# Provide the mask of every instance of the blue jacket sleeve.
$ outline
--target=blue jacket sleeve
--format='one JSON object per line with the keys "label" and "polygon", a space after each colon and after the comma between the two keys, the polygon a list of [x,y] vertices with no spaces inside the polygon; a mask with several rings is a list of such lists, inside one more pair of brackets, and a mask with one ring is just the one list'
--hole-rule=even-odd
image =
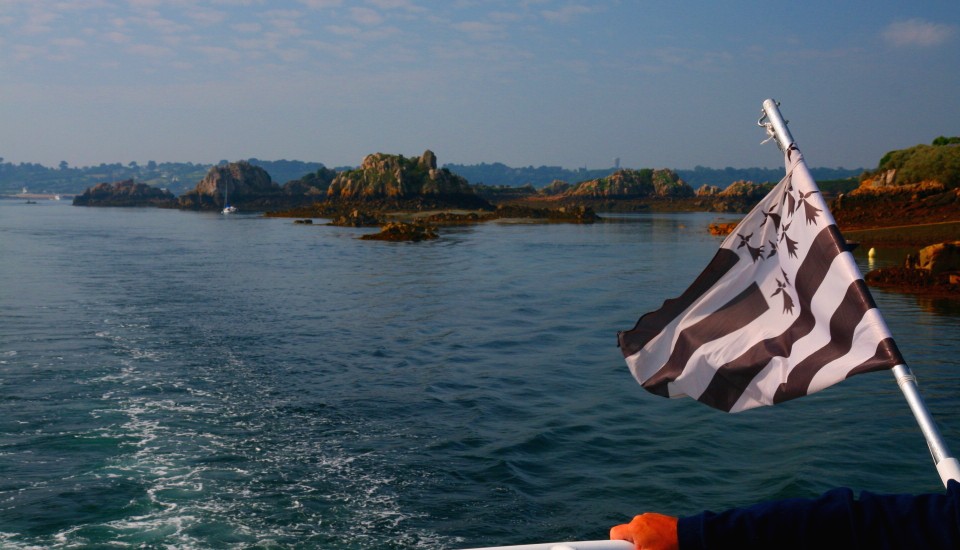
{"label": "blue jacket sleeve", "polygon": [[798,548],[899,549],[927,548],[932,549],[960,549],[960,482],[950,481],[945,494],[905,495],[881,495],[863,492],[857,500],[850,489],[834,489],[815,499],[790,499],[763,503],[720,513],[704,512],[698,515],[680,518],[678,525],[678,537],[681,550],[733,548],[753,549],[770,548],[787,549]]}

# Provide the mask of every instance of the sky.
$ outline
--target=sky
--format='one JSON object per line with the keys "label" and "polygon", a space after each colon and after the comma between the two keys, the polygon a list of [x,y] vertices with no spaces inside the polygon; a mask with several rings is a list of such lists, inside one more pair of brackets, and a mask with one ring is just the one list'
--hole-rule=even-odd
{"label": "sky", "polygon": [[319,161],[330,167],[358,165],[369,152],[415,155],[433,149],[440,163],[603,168],[612,166],[664,168],[781,166],[782,156],[757,125],[763,99],[775,98],[810,166],[872,168],[886,152],[960,133],[960,1],[808,0],[801,2],[700,2],[613,0],[0,0],[0,155],[6,162],[80,166],[136,161],[211,163],[243,159]]}

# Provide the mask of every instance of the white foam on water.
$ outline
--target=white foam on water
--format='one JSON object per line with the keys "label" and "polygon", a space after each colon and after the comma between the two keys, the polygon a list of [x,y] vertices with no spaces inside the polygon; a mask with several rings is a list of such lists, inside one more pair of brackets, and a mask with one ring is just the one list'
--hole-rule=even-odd
{"label": "white foam on water", "polygon": [[[354,548],[360,540],[373,544],[386,538],[406,546],[437,547],[450,540],[407,524],[425,516],[404,510],[399,499],[397,469],[382,451],[351,453],[348,449],[374,435],[397,438],[403,435],[373,433],[384,430],[359,419],[344,419],[325,414],[289,415],[266,405],[276,393],[271,387],[274,379],[257,371],[226,346],[213,344],[198,357],[185,358],[146,338],[150,323],[105,322],[110,327],[93,333],[113,347],[116,364],[89,382],[102,386],[102,405],[90,411],[93,418],[118,420],[95,429],[97,437],[118,439],[121,452],[87,475],[143,490],[128,503],[130,515],[97,523],[73,525],[39,541],[25,541],[22,535],[0,533],[1,546],[16,548],[73,548],[94,545],[119,548],[147,546],[190,549],[226,546],[286,547],[295,544]],[[200,341],[217,341],[201,334]],[[199,366],[183,367],[186,360]]]}

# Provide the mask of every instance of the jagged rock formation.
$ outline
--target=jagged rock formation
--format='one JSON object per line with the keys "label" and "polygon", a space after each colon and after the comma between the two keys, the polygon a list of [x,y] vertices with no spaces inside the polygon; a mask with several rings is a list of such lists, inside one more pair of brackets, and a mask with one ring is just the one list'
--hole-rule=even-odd
{"label": "jagged rock formation", "polygon": [[747,212],[768,193],[775,186],[769,183],[761,184],[741,180],[733,183],[725,189],[710,185],[703,185],[696,192],[696,200],[704,209],[721,212]]}
{"label": "jagged rock formation", "polygon": [[339,201],[386,201],[399,204],[406,203],[419,207],[453,206],[490,209],[490,205],[476,194],[466,180],[444,168],[438,169],[436,155],[428,149],[419,157],[415,158],[379,153],[369,155],[364,158],[360,168],[339,173],[330,184],[327,194],[328,199]]}
{"label": "jagged rock formation", "polygon": [[224,207],[225,193],[230,204],[240,209],[258,209],[265,205],[286,202],[280,187],[274,183],[266,171],[245,161],[212,167],[194,189],[178,198],[178,208],[202,210],[218,210]]}
{"label": "jagged rock formation", "polygon": [[729,186],[718,193],[718,197],[730,199],[738,199],[748,201],[759,201],[769,193],[772,189],[774,185],[766,184],[757,184],[752,182],[740,180],[733,183]]}
{"label": "jagged rock formation", "polygon": [[166,206],[175,202],[175,196],[167,190],[158,189],[143,183],[136,183],[131,179],[111,184],[104,182],[87,189],[83,193],[74,198],[73,205],[86,206]]}
{"label": "jagged rock formation", "polygon": [[711,197],[719,195],[723,191],[720,187],[713,185],[705,184],[697,189],[695,193],[697,197]]}

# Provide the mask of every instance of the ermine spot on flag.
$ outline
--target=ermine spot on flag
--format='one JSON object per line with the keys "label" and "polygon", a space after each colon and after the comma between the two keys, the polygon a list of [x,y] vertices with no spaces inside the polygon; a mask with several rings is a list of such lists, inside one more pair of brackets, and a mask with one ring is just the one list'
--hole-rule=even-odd
{"label": "ermine spot on flag", "polygon": [[630,370],[644,388],[658,395],[672,397],[691,396],[708,405],[730,412],[777,403],[818,391],[855,374],[890,368],[904,362],[822,197],[799,152],[794,145],[786,153],[786,177],[735,227],[705,270],[679,298],[667,300],[660,309],[642,316],[633,329],[618,333],[618,341]]}

